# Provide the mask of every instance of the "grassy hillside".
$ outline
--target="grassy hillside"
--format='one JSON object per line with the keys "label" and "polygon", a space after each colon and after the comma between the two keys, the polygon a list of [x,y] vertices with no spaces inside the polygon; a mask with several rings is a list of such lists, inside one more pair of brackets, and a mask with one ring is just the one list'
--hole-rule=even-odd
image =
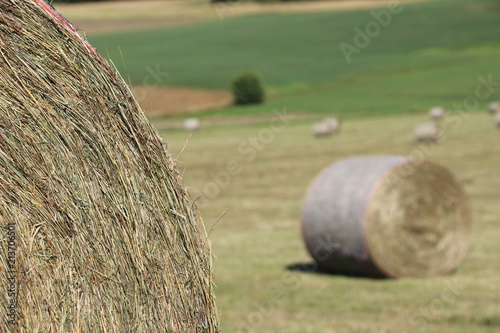
{"label": "grassy hillside", "polygon": [[[147,68],[160,68],[170,75],[160,84],[217,89],[228,89],[231,80],[239,73],[248,69],[260,71],[276,98],[275,103],[288,105],[291,110],[324,112],[333,108],[344,115],[355,109],[360,112],[391,113],[427,107],[431,104],[452,104],[474,89],[478,75],[500,74],[500,29],[497,29],[500,3],[494,0],[454,0],[404,5],[402,13],[392,16],[391,23],[380,31],[359,54],[353,54],[351,64],[347,62],[339,46],[342,42],[354,45],[355,27],[364,30],[366,24],[374,20],[369,10],[360,11],[305,14],[275,14],[252,16],[180,27],[137,31],[125,33],[96,36],[90,39],[102,54],[108,53],[120,70],[129,76],[133,84],[141,85],[148,74]],[[267,112],[269,105],[262,108],[246,109],[244,113]],[[300,101],[295,100],[299,93]]]}

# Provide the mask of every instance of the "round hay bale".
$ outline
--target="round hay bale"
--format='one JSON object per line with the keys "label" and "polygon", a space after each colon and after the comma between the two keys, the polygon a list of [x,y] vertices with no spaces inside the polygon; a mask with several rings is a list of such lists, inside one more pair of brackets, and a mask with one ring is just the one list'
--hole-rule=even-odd
{"label": "round hay bale", "polygon": [[202,127],[201,121],[197,118],[189,118],[185,120],[184,125],[185,129],[190,132],[199,131]]}
{"label": "round hay bale", "polygon": [[440,134],[440,130],[439,126],[435,123],[431,122],[426,122],[428,123],[423,123],[416,126],[414,132],[415,138],[415,142],[418,143],[437,143]]}
{"label": "round hay bale", "polygon": [[[2,305],[16,301],[14,310],[0,319],[0,332],[219,332],[211,265],[210,250],[198,230],[197,209],[182,183],[180,175],[160,136],[148,121],[124,81],[76,32],[54,9],[40,0],[2,0],[0,5],[0,205],[1,244],[0,253],[0,277],[12,284],[0,283],[0,297]],[[6,288],[14,290],[11,296]]]}
{"label": "round hay bale", "polygon": [[441,107],[437,106],[439,107],[434,107],[429,110],[429,115],[431,119],[436,120],[440,120],[444,118],[445,114],[445,109],[442,107]]}
{"label": "round hay bale", "polygon": [[471,211],[467,197],[460,183],[447,168],[428,161],[419,161],[396,156],[361,156],[342,160],[330,166],[318,175],[310,187],[304,201],[302,215],[302,233],[307,249],[320,268],[333,272],[398,278],[407,276],[418,277],[445,274],[456,269],[466,252],[471,226]]}
{"label": "round hay bale", "polygon": [[336,118],[325,118],[324,120],[323,118],[323,123],[327,124],[327,125],[330,129],[331,133],[334,134],[338,133],[340,130],[340,121]]}
{"label": "round hay bale", "polygon": [[500,103],[496,102],[491,102],[488,107],[488,112],[491,114],[495,114],[499,112],[500,110]]}
{"label": "round hay bale", "polygon": [[315,123],[312,128],[314,136],[317,137],[326,137],[331,135],[332,133],[331,128],[327,123],[321,122],[317,122],[319,123]]}
{"label": "round hay bale", "polygon": [[494,121],[496,126],[500,128],[500,113],[496,113],[494,117]]}
{"label": "round hay bale", "polygon": [[314,136],[319,137],[325,137],[330,136],[339,132],[340,130],[340,122],[338,119],[334,118],[326,118],[319,122],[314,124],[312,130],[313,128],[313,132]]}

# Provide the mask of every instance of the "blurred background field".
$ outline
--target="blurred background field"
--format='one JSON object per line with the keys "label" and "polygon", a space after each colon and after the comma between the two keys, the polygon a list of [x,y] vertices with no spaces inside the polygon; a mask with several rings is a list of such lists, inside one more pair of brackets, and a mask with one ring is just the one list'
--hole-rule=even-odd
{"label": "blurred background field", "polygon": [[352,54],[352,63],[347,63],[339,46],[343,42],[354,45],[355,27],[364,30],[366,24],[374,19],[369,10],[340,11],[315,13],[265,14],[231,17],[240,4],[222,5],[227,17],[217,17],[217,7],[208,7],[206,16],[213,15],[211,20],[179,26],[89,35],[90,41],[104,55],[109,55],[123,75],[129,76],[132,85],[142,85],[148,75],[148,67],[169,73],[159,85],[222,90],[228,90],[231,80],[243,70],[252,69],[261,73],[273,99],[268,104],[243,110],[224,109],[230,114],[246,112],[252,114],[269,112],[270,107],[289,103],[290,111],[333,112],[343,115],[362,114],[391,114],[425,109],[434,104],[452,104],[473,91],[480,73],[490,73],[500,65],[500,45],[497,24],[500,13],[500,3],[493,0],[472,1],[455,0],[402,5],[402,12],[392,16],[390,24],[358,54]]}
{"label": "blurred background field", "polygon": [[[485,110],[490,101],[500,99],[500,2],[493,0],[449,0],[442,1],[402,2],[403,10],[348,63],[339,46],[343,42],[354,45],[355,27],[363,28],[374,19],[370,11],[386,9],[387,1],[363,1],[351,3],[351,8],[343,1],[299,2],[265,5],[235,3],[212,5],[202,1],[152,1],[91,3],[58,6],[61,12],[88,34],[88,38],[101,54],[112,59],[118,69],[134,86],[145,111],[164,138],[184,175],[184,182],[199,199],[201,214],[210,234],[213,249],[218,301],[223,332],[500,332],[500,233],[498,217],[500,213],[500,133]],[[394,154],[423,156],[449,167],[463,183],[472,200],[474,223],[470,249],[462,265],[450,276],[423,279],[377,280],[318,274],[301,270],[295,265],[310,262],[299,233],[301,201],[310,182],[320,170],[338,159],[361,154]],[[487,98],[476,98],[478,102],[455,121],[444,121],[445,141],[425,149],[413,144],[413,127],[427,118],[427,110],[434,104],[463,111],[463,103],[469,97],[475,97],[480,80],[490,77],[495,81]],[[230,83],[235,76],[246,70],[255,70],[263,76],[268,94],[267,103],[246,107],[231,106]],[[326,116],[340,117],[343,121],[341,134],[318,141],[311,134],[312,123]],[[204,122],[204,129],[191,135],[182,129],[183,119],[194,114]],[[231,160],[240,167],[230,178],[223,177]],[[278,121],[273,111],[285,112],[289,117]],[[272,131],[271,122],[284,126]]]}

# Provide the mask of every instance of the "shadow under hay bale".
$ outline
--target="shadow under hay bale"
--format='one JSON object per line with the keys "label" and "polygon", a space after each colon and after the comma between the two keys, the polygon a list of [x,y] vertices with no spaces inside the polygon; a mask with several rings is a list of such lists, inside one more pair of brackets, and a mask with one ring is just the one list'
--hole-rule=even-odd
{"label": "shadow under hay bale", "polygon": [[[14,268],[8,260],[7,246],[0,248],[0,277],[5,281],[11,277],[15,280],[17,308],[12,324],[7,316],[1,316],[0,332],[162,332],[219,332],[209,247],[202,242],[196,219],[197,210],[182,184],[180,175],[161,138],[148,121],[121,77],[50,7],[38,0],[1,0],[0,5],[0,224],[3,231],[10,225],[15,231]],[[6,283],[0,283],[1,304],[11,302]],[[6,232],[2,232],[1,243],[6,244]]]}
{"label": "shadow under hay bale", "polygon": [[362,275],[396,277],[419,277],[449,273],[459,265],[467,249],[471,225],[471,213],[468,199],[461,185],[448,169],[428,161],[420,161],[394,156],[362,156],[342,160],[325,169],[313,182],[305,198],[302,215],[302,233],[307,249],[322,270]]}

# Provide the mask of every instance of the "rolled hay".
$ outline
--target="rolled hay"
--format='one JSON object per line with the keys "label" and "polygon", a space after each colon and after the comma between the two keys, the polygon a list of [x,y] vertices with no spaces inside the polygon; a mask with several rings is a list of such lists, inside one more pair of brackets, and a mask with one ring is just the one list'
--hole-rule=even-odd
{"label": "rolled hay", "polygon": [[436,120],[440,120],[444,118],[445,114],[445,109],[442,107],[438,106],[436,107],[432,107],[429,111],[429,115],[431,119]]}
{"label": "rolled hay", "polygon": [[415,140],[416,143],[437,143],[440,134],[440,130],[439,126],[435,123],[431,122],[422,123],[417,125],[414,130]]}
{"label": "rolled hay", "polygon": [[197,118],[187,118],[184,123],[184,127],[187,131],[192,132],[200,130],[202,126],[201,121]]}
{"label": "rolled hay", "polygon": [[340,130],[340,122],[338,119],[334,118],[326,118],[319,122],[314,124],[312,130],[313,128],[313,135],[317,137],[325,137],[338,133]]}
{"label": "rolled hay", "polygon": [[340,128],[341,124],[339,119],[335,118],[329,118],[331,117],[323,119],[323,123],[327,124],[331,131],[333,135],[334,134],[338,133],[340,130]]}
{"label": "rolled hay", "polygon": [[13,306],[1,316],[0,332],[219,332],[209,247],[203,240],[198,228],[196,207],[186,191],[174,162],[158,133],[150,124],[122,78],[48,5],[38,0],[1,0],[0,5],[0,217],[1,232],[0,277],[12,283],[0,283],[1,304]]}
{"label": "rolled hay", "polygon": [[454,270],[459,264],[466,253],[471,226],[471,212],[468,199],[460,183],[448,169],[432,162],[396,156],[361,156],[342,160],[330,166],[320,173],[312,183],[305,197],[302,213],[302,233],[307,249],[320,268],[332,272],[380,277],[420,277],[445,274]]}
{"label": "rolled hay", "polygon": [[500,128],[500,113],[496,113],[494,117],[494,121],[496,126],[499,128]]}
{"label": "rolled hay", "polygon": [[488,107],[488,112],[491,114],[497,114],[500,110],[500,103],[496,102],[491,102]]}

